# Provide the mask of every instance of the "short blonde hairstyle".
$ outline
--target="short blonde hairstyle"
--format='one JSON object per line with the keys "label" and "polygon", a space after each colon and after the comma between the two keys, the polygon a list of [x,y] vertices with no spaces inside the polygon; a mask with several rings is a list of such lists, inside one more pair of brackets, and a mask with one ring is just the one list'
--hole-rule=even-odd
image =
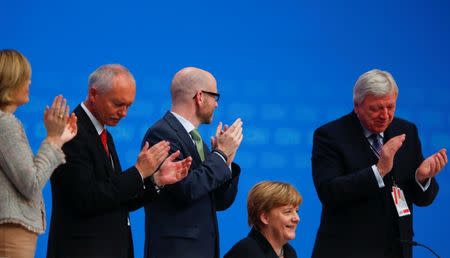
{"label": "short blonde hairstyle", "polygon": [[23,86],[30,80],[31,76],[31,67],[29,61],[19,52],[15,50],[0,50],[0,107],[10,104],[13,100],[14,94],[16,90]]}
{"label": "short blonde hairstyle", "polygon": [[273,209],[281,206],[288,205],[298,206],[302,203],[302,198],[298,191],[291,185],[287,183],[272,181],[262,181],[254,186],[250,191],[247,199],[248,221],[249,226],[256,227],[254,228],[261,229],[262,223],[260,219],[260,215],[264,212],[268,212]]}

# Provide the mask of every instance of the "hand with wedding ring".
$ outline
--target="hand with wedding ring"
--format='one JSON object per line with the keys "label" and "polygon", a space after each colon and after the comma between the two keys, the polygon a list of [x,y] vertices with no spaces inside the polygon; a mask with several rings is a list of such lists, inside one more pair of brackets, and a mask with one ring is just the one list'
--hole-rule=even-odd
{"label": "hand with wedding ring", "polygon": [[77,131],[76,116],[72,113],[69,117],[69,107],[67,104],[67,100],[61,95],[56,96],[51,107],[47,106],[44,115],[44,124],[47,131],[47,141],[48,141],[60,147],[66,142],[72,139],[76,135]]}

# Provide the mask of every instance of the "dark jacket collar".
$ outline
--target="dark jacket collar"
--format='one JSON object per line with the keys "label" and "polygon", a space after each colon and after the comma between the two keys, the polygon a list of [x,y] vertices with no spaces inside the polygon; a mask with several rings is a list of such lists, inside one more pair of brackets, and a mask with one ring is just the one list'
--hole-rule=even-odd
{"label": "dark jacket collar", "polygon": [[164,115],[164,119],[167,123],[176,133],[183,143],[187,148],[190,154],[194,160],[195,164],[201,163],[201,160],[194,143],[189,134],[185,129],[183,126],[175,116],[169,111]]}
{"label": "dark jacket collar", "polygon": [[[254,239],[258,244],[263,251],[267,258],[268,257],[272,257],[277,258],[278,256],[273,249],[271,245],[268,240],[264,237],[264,235],[254,228],[253,227],[248,235],[248,237]],[[293,248],[287,243],[283,246],[284,252],[284,258],[288,258],[297,257]]]}

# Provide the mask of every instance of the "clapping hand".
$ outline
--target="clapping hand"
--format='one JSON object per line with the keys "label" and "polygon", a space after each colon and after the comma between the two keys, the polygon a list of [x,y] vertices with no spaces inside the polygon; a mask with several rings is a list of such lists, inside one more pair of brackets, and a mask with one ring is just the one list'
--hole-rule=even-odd
{"label": "clapping hand", "polygon": [[178,150],[171,154],[161,165],[158,171],[154,175],[154,180],[155,184],[159,186],[171,184],[175,183],[185,178],[188,174],[188,172],[192,162],[192,158],[188,157],[184,159],[179,161],[174,161],[180,156],[180,151]]}
{"label": "clapping hand", "polygon": [[213,149],[217,149],[223,152],[227,157],[227,165],[231,164],[234,159],[237,150],[241,143],[243,139],[243,130],[242,126],[243,122],[239,117],[231,126],[225,125],[222,129],[222,123],[220,122],[217,127],[215,136],[211,137],[211,145]]}
{"label": "clapping hand", "polygon": [[77,133],[77,123],[76,125],[77,118],[73,112],[69,118],[69,112],[70,108],[67,104],[67,100],[60,95],[55,97],[51,107],[47,106],[44,112],[44,124],[47,131],[47,140],[52,143],[60,147],[65,143],[73,138]]}
{"label": "clapping hand", "polygon": [[441,150],[430,156],[422,162],[420,166],[418,167],[416,177],[417,175],[417,180],[422,183],[423,183],[429,178],[433,177],[439,173],[442,169],[448,162],[448,159],[446,153],[446,149],[441,149]]}
{"label": "clapping hand", "polygon": [[170,146],[169,142],[163,140],[154,145],[150,147],[149,143],[145,142],[144,146],[138,156],[137,162],[136,162],[135,166],[143,178],[146,178],[150,176],[155,173],[158,168],[168,155],[169,150]]}

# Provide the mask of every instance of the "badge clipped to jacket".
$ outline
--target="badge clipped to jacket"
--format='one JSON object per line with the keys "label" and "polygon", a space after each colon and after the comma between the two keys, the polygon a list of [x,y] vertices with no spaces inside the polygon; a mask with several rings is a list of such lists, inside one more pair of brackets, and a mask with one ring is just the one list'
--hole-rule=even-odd
{"label": "badge clipped to jacket", "polygon": [[397,186],[394,185],[392,188],[392,192],[391,192],[395,206],[397,210],[399,217],[407,216],[411,214],[410,210],[407,203],[403,192],[402,189]]}

